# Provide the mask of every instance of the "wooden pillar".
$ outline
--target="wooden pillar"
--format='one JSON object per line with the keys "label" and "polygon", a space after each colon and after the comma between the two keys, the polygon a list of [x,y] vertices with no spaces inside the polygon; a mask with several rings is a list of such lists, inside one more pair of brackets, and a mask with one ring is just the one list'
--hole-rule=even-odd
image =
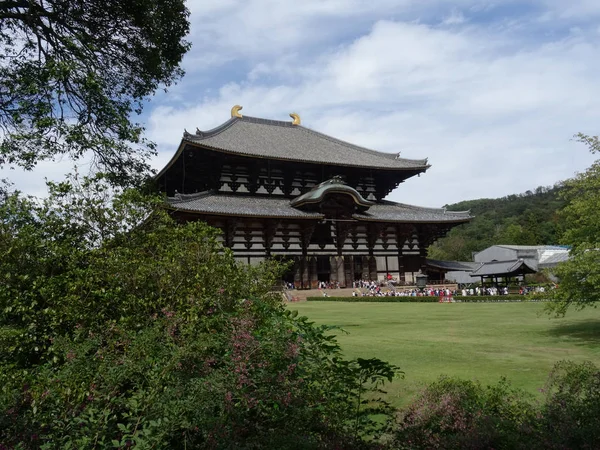
{"label": "wooden pillar", "polygon": [[299,257],[294,257],[294,268],[293,266],[294,274],[294,284],[296,288],[298,288],[302,287],[302,257],[298,258]]}
{"label": "wooden pillar", "polygon": [[412,235],[414,231],[414,226],[410,225],[399,224],[396,228],[396,244],[398,252],[398,261],[399,281],[403,283],[406,282],[406,269],[405,269],[403,253],[404,244]]}
{"label": "wooden pillar", "polygon": [[405,274],[404,259],[402,254],[402,250],[401,248],[398,252],[398,265],[399,277],[399,281],[403,283],[405,282]]}
{"label": "wooden pillar", "polygon": [[345,270],[344,260],[344,256],[340,256],[336,258],[337,260],[337,280],[339,284],[340,287],[345,287],[346,285]]}
{"label": "wooden pillar", "polygon": [[362,256],[362,279],[367,280],[369,279],[369,257],[365,256]]}
{"label": "wooden pillar", "polygon": [[332,282],[339,281],[338,274],[338,264],[337,257],[335,256],[330,256],[329,259],[330,270],[330,274],[329,281]]}
{"label": "wooden pillar", "polygon": [[311,288],[310,287],[309,268],[309,262],[307,257],[303,256],[302,258],[301,256],[301,284],[302,288],[307,289]]}
{"label": "wooden pillar", "polygon": [[311,288],[311,276],[310,259],[307,254],[310,243],[311,237],[314,231],[315,227],[315,223],[310,223],[303,226],[300,232],[302,253],[301,262],[301,270],[302,288],[306,289]]}
{"label": "wooden pillar", "polygon": [[354,280],[354,265],[353,256],[347,255],[344,258],[344,265],[343,263],[344,269],[344,287],[351,287]]}
{"label": "wooden pillar", "polygon": [[310,257],[309,258],[309,274],[310,286],[313,290],[314,289],[318,288],[318,283],[317,262],[317,258],[314,256]]}
{"label": "wooden pillar", "polygon": [[369,256],[368,261],[369,279],[375,281],[378,279],[377,268],[377,261],[375,256]]}

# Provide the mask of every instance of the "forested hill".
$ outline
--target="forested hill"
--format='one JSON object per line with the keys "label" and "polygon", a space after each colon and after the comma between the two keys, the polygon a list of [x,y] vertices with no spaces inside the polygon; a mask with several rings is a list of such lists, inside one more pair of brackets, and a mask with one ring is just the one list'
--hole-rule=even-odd
{"label": "forested hill", "polygon": [[473,252],[481,251],[489,246],[499,244],[526,245],[534,245],[557,244],[560,237],[560,226],[557,211],[563,208],[565,203],[558,195],[561,189],[560,184],[553,187],[539,187],[535,190],[496,199],[481,199],[465,201],[446,206],[447,210],[456,211],[469,210],[475,218],[469,223],[455,228],[444,238],[439,240],[429,248],[429,257],[434,259],[470,261]]}

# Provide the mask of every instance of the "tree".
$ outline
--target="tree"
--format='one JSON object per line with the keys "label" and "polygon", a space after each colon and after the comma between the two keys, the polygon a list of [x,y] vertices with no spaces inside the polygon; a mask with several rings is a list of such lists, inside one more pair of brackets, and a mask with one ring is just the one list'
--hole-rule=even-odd
{"label": "tree", "polygon": [[316,326],[286,308],[272,288],[283,268],[274,260],[256,267],[237,263],[231,251],[220,245],[218,231],[201,222],[177,224],[161,206],[161,199],[147,198],[134,189],[113,196],[109,185],[97,179],[52,184],[50,196],[41,203],[12,194],[0,201],[0,442],[10,448],[206,448],[375,448],[361,439],[375,437],[393,413],[385,401],[379,399],[381,384],[393,378],[397,368],[376,359],[345,360],[329,328]]}
{"label": "tree", "polygon": [[18,165],[30,170],[38,161],[66,154],[75,159],[91,154],[98,169],[111,173],[113,181],[125,182],[147,172],[146,157],[153,152],[153,145],[142,136],[143,126],[130,121],[132,115],[140,113],[147,98],[160,86],[167,87],[182,76],[181,59],[190,46],[184,39],[189,29],[188,13],[183,0],[116,0],[108,2],[101,0],[0,0],[0,128],[2,135],[0,146],[0,167]]}
{"label": "tree", "polygon": [[[565,230],[562,239],[563,243],[571,246],[570,257],[569,261],[559,265],[555,270],[555,274],[560,280],[559,289],[554,290],[553,297],[554,301],[547,306],[548,311],[563,316],[571,305],[580,308],[595,305],[600,299],[600,160],[596,160],[586,171],[565,182],[565,189],[562,194],[568,203],[562,212]],[[587,136],[579,133],[576,138],[586,145],[593,154],[600,153],[600,141],[598,136]]]}

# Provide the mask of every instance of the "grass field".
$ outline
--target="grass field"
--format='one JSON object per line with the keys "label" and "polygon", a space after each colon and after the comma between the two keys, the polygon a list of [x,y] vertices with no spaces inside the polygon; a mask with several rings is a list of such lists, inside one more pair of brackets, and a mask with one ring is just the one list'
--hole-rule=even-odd
{"label": "grass field", "polygon": [[503,375],[514,385],[535,394],[542,387],[555,361],[566,359],[577,361],[590,360],[600,365],[600,315],[598,310],[570,311],[564,319],[552,319],[540,313],[543,305],[536,303],[435,304],[421,303],[353,303],[308,302],[289,305],[318,324],[337,325],[347,332],[335,332],[347,358],[377,357],[399,366],[405,373],[405,378],[388,386],[389,400],[397,406],[407,403],[421,387],[443,374],[478,380],[484,383],[494,383]]}

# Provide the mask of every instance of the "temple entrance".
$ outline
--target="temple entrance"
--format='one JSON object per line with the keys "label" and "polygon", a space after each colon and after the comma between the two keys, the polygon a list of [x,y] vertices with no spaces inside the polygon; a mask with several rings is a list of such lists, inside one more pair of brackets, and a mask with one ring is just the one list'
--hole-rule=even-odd
{"label": "temple entrance", "polygon": [[317,256],[317,277],[318,281],[328,282],[330,281],[331,271],[330,256]]}

